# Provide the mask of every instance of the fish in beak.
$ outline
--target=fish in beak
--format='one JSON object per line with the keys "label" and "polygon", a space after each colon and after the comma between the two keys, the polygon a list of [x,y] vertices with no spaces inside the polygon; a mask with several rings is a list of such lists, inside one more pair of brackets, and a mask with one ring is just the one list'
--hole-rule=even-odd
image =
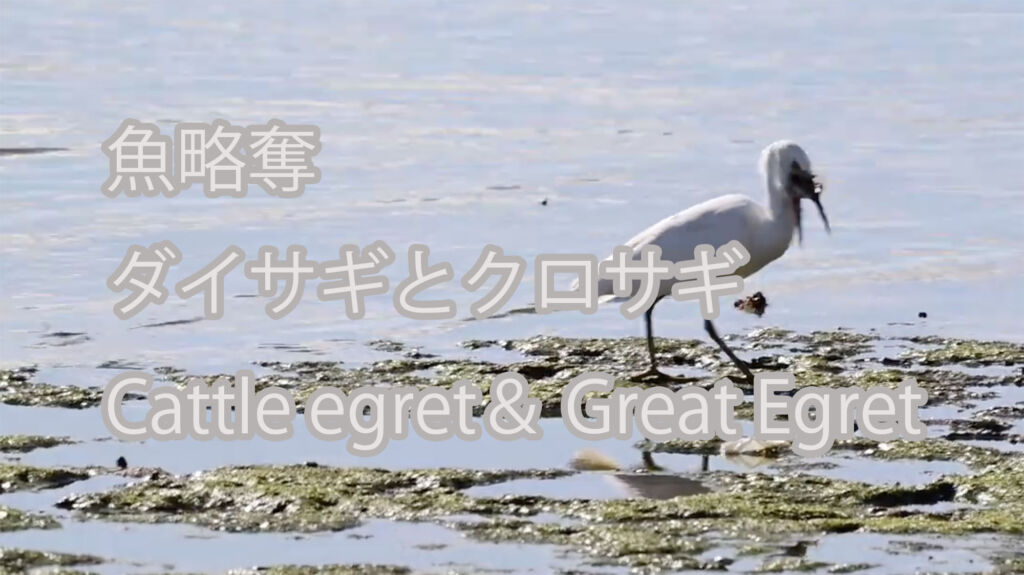
{"label": "fish in beak", "polygon": [[791,195],[796,219],[799,240],[802,244],[801,199],[810,199],[816,206],[827,233],[831,232],[828,218],[821,203],[820,197],[823,192],[823,187],[821,183],[816,181],[813,173],[804,169],[794,161],[791,166],[790,177],[790,185],[793,192]]}

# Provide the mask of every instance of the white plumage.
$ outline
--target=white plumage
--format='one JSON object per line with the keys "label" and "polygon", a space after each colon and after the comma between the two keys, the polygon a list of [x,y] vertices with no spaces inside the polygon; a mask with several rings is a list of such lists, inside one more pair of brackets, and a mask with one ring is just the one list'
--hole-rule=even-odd
{"label": "white plumage", "polygon": [[[734,240],[739,241],[750,253],[750,261],[734,273],[746,278],[782,255],[792,243],[794,232],[802,235],[800,201],[808,198],[815,202],[828,230],[829,224],[819,200],[820,186],[815,183],[809,158],[800,146],[790,141],[778,141],[766,147],[761,156],[760,167],[766,186],[766,204],[762,205],[745,196],[732,194],[705,201],[664,219],[637,234],[625,244],[634,250],[635,255],[643,246],[654,245],[660,247],[663,260],[677,262],[693,259],[695,246],[708,244],[716,248]],[[654,305],[645,314],[651,368],[643,376],[653,375],[666,377],[658,371],[654,352],[651,315]],[[748,378],[752,378],[749,368],[739,360],[717,335],[710,321],[705,321],[705,329]],[[610,279],[602,279],[597,286],[602,301],[616,300]],[[670,294],[674,279],[665,279],[658,288],[659,300]]]}

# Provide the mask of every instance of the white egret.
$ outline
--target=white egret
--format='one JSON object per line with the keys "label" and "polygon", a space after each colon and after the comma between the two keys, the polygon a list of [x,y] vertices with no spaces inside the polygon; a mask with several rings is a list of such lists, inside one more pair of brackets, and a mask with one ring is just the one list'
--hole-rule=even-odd
{"label": "white egret", "polygon": [[[765,207],[743,195],[726,195],[703,202],[664,219],[639,233],[626,243],[637,257],[644,246],[652,245],[660,247],[662,260],[679,262],[693,259],[695,246],[709,244],[716,248],[734,240],[738,241],[749,251],[750,261],[733,273],[745,278],[781,256],[792,243],[794,230],[802,242],[801,199],[810,199],[817,207],[827,231],[831,229],[820,200],[821,185],[816,183],[809,158],[801,147],[790,141],[778,141],[764,148],[760,160],[760,170],[765,182],[767,199]],[[676,279],[668,278],[660,283],[655,301],[645,313],[647,343],[651,367],[637,377],[670,378],[658,370],[653,339],[652,320],[653,309],[659,301],[670,294]],[[737,357],[719,336],[711,320],[705,320],[704,327],[711,338],[752,383],[753,377],[749,367]],[[626,299],[614,297],[612,280],[603,278],[598,285],[598,294],[602,302]]]}

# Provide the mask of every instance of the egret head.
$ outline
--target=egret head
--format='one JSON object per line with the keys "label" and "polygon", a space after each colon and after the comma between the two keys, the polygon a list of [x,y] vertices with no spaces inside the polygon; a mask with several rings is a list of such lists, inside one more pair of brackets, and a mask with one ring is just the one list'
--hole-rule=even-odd
{"label": "egret head", "polygon": [[826,231],[830,232],[830,225],[820,200],[823,187],[821,183],[817,182],[808,156],[800,146],[790,141],[778,141],[765,148],[761,160],[761,169],[768,181],[769,188],[772,193],[783,194],[792,207],[796,218],[796,225],[800,239],[802,242],[801,200],[808,199],[814,203],[824,223]]}

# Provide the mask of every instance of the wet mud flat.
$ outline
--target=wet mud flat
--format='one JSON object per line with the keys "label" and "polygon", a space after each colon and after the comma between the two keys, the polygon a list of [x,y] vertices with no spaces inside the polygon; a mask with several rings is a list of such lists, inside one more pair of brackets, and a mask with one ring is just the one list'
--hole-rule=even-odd
{"label": "wet mud flat", "polygon": [[[645,367],[646,349],[643,339],[570,339],[540,336],[519,340],[467,340],[459,357],[443,357],[390,340],[369,343],[389,358],[355,366],[337,361],[291,362],[255,361],[259,386],[279,386],[292,391],[299,403],[323,385],[349,390],[365,385],[446,386],[465,378],[485,390],[494,375],[513,370],[529,380],[532,394],[542,399],[548,434],[526,450],[509,450],[499,464],[483,465],[454,441],[429,445],[436,465],[411,467],[396,459],[342,464],[276,443],[277,457],[183,470],[178,463],[139,465],[107,456],[130,446],[93,433],[4,435],[0,444],[0,570],[97,573],[222,572],[233,569],[278,573],[533,572],[674,572],[681,571],[869,573],[912,572],[1014,573],[1024,570],[1024,374],[1024,346],[1013,343],[921,337],[899,338],[843,330],[802,334],[766,328],[729,340],[758,371],[792,371],[798,387],[894,386],[911,376],[930,394],[920,418],[930,427],[927,440],[879,442],[860,438],[839,442],[824,458],[797,458],[786,447],[726,456],[717,441],[629,442],[627,446],[591,443],[590,465],[581,465],[580,446],[557,434],[561,389],[574,375],[595,370],[616,375],[620,386],[661,385],[627,378]],[[77,413],[94,415],[102,393],[97,389],[37,381],[38,370],[28,367],[0,373],[0,403],[51,419]],[[658,339],[660,363],[692,385],[710,385],[734,368],[703,341]],[[191,374],[167,365],[151,369],[164,382],[182,384],[194,375],[213,381],[222,374]],[[85,532],[113,542],[104,549],[90,549],[74,542]],[[738,419],[750,420],[750,410],[737,409]]]}

